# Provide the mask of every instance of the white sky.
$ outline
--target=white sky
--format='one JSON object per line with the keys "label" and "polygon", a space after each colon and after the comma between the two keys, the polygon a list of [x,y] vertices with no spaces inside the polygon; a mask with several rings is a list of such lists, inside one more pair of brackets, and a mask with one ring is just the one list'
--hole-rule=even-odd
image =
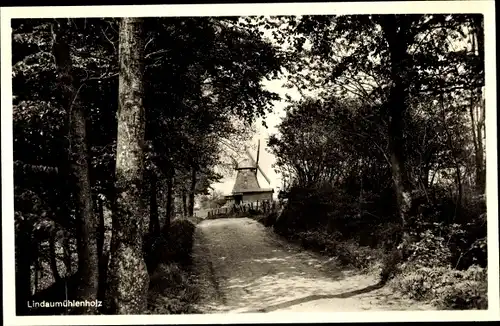
{"label": "white sky", "polygon": [[[247,145],[250,146],[255,146],[260,138],[260,148],[259,165],[270,181],[270,185],[259,171],[257,174],[259,185],[263,188],[274,188],[276,197],[282,182],[280,175],[275,172],[272,166],[276,160],[275,156],[270,153],[267,143],[269,136],[277,133],[277,127],[285,115],[285,108],[288,104],[285,99],[286,93],[293,99],[299,99],[301,94],[295,89],[284,88],[283,85],[286,81],[286,76],[279,79],[268,80],[264,80],[263,84],[266,90],[279,94],[282,100],[278,101],[273,101],[273,112],[266,114],[265,121],[268,128],[262,126],[262,119],[258,119],[255,124],[256,126],[256,132],[253,138]],[[236,170],[230,175],[225,176],[222,181],[211,185],[214,190],[222,191],[225,194],[230,194],[235,181]],[[278,46],[272,35],[272,31],[261,27],[260,30],[264,33],[263,38]],[[256,150],[251,150],[254,160],[256,157]],[[281,47],[286,48],[287,44],[282,44]]]}
{"label": "white sky", "polygon": [[[270,153],[267,145],[267,141],[270,135],[277,133],[277,127],[285,115],[285,108],[288,104],[284,99],[286,93],[295,100],[301,97],[296,89],[289,89],[282,86],[286,80],[285,78],[262,82],[267,90],[277,93],[283,98],[279,101],[273,101],[273,112],[266,115],[265,121],[268,127],[267,129],[262,126],[262,119],[256,120],[256,133],[251,141],[248,145],[256,145],[260,138],[260,148],[259,165],[270,180],[269,185],[259,171],[258,176],[259,185],[263,188],[275,188],[275,197],[281,185],[281,176],[275,172],[272,166],[276,160],[275,156]],[[230,194],[235,181],[236,171],[230,175],[226,175],[222,181],[211,186],[216,190],[221,191],[225,194]],[[256,158],[256,151],[251,151],[254,158]]]}

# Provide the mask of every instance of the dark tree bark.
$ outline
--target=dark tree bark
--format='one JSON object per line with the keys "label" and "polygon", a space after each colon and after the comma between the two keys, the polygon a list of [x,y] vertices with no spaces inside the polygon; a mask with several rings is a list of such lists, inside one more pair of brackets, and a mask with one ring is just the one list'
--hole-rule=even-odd
{"label": "dark tree bark", "polygon": [[33,245],[31,241],[31,232],[29,224],[24,220],[20,225],[20,229],[16,232],[15,243],[16,254],[15,257],[15,271],[16,299],[16,315],[25,315],[29,313],[27,303],[30,299],[32,295],[31,280],[31,267],[33,260]]}
{"label": "dark tree bark", "polygon": [[113,230],[111,252],[111,259],[108,273],[109,295],[107,295],[109,311],[116,314],[136,314],[145,313],[147,306],[147,295],[149,278],[142,251],[143,243],[143,232],[146,215],[145,204],[142,196],[144,160],[145,113],[143,105],[144,87],[143,80],[144,64],[143,20],[139,18],[122,18],[119,30],[119,99],[115,191],[116,195],[115,210],[113,214]]}
{"label": "dark tree bark", "polygon": [[[483,134],[485,123],[485,110],[484,101],[479,97],[479,106],[478,110],[479,112],[478,116],[479,120],[477,123],[477,141],[476,164],[476,182],[477,188],[479,193],[484,194],[486,189],[486,171],[484,157]],[[481,94],[478,95],[481,96]]]}
{"label": "dark tree bark", "polygon": [[103,201],[98,197],[96,197],[96,203],[98,219],[97,245],[98,256],[100,260],[101,259],[103,255],[104,245],[105,233],[104,212]]}
{"label": "dark tree bark", "polygon": [[72,272],[72,255],[70,239],[70,231],[66,230],[63,241],[64,253],[65,274],[65,278],[69,278],[71,276]]}
{"label": "dark tree bark", "polygon": [[409,58],[407,52],[408,43],[411,39],[409,32],[409,22],[405,16],[388,15],[381,17],[380,22],[384,36],[389,48],[391,64],[391,77],[392,83],[386,110],[388,118],[388,128],[389,150],[394,191],[396,196],[397,211],[399,219],[400,230],[397,234],[397,238],[381,273],[381,282],[385,283],[394,272],[397,265],[403,257],[406,250],[409,239],[409,234],[407,227],[408,215],[412,199],[409,179],[405,167],[404,144],[403,132],[404,128],[404,119],[407,111],[408,83],[410,79]]}
{"label": "dark tree bark", "polygon": [[407,231],[406,229],[407,217],[411,202],[411,192],[410,185],[405,167],[404,146],[403,132],[404,126],[404,118],[407,111],[408,81],[410,77],[409,64],[409,60],[407,52],[407,47],[410,40],[408,33],[408,26],[404,17],[399,18],[394,15],[388,15],[381,19],[381,24],[383,32],[389,48],[391,63],[391,78],[393,83],[390,92],[388,106],[388,114],[389,120],[388,129],[391,170],[394,188],[396,195],[398,213],[402,230],[401,236],[403,240],[407,238]]}
{"label": "dark tree bark", "polygon": [[187,216],[188,212],[187,203],[187,195],[185,190],[183,188],[181,196],[182,202],[183,216]]}
{"label": "dark tree bark", "polygon": [[[77,89],[72,74],[72,66],[67,32],[62,29],[58,29],[54,36],[53,50],[56,61],[60,90],[65,102],[69,118],[69,127],[71,143],[70,154],[70,169],[74,187],[74,194],[76,205],[76,231],[78,254],[78,271],[79,279],[76,294],[77,298],[83,300],[93,300],[97,299],[98,277],[98,261],[96,235],[97,221],[93,211],[90,181],[89,176],[89,164],[86,133],[86,120],[85,111],[79,100],[79,90],[81,86]],[[96,307],[83,307],[80,311],[89,314],[96,313]]]}
{"label": "dark tree bark", "polygon": [[98,297],[99,300],[104,301],[105,292],[107,283],[106,281],[108,258],[109,256],[104,254],[105,225],[104,216],[104,204],[102,199],[97,196],[96,201],[97,212],[99,219],[97,241],[97,245],[99,264],[99,274]]}
{"label": "dark tree bark", "polygon": [[188,201],[188,216],[192,217],[194,214],[194,204],[196,185],[197,180],[196,177],[196,168],[192,166],[191,171],[191,179],[189,192]]}
{"label": "dark tree bark", "polygon": [[169,176],[167,180],[167,188],[166,209],[166,215],[165,224],[163,228],[166,230],[168,230],[170,226],[170,222],[172,218],[173,214],[174,203],[173,190],[173,177]]}
{"label": "dark tree bark", "polygon": [[58,271],[57,265],[56,242],[56,236],[55,232],[50,233],[49,242],[49,249],[50,265],[53,276],[56,283],[58,283],[61,279],[61,277]]}
{"label": "dark tree bark", "polygon": [[[470,113],[472,128],[472,132],[475,154],[475,178],[476,188],[478,193],[485,193],[486,177],[484,162],[483,131],[485,118],[484,104],[482,97],[482,89],[477,87],[478,82],[474,79],[471,91],[471,100],[469,112]],[[480,63],[478,69],[478,74],[481,75],[484,73],[484,30],[483,17],[479,15],[472,18],[472,50],[475,54],[477,48]],[[480,84],[483,85],[482,81]]]}
{"label": "dark tree bark", "polygon": [[156,173],[152,170],[150,177],[150,204],[149,233],[157,237],[160,233],[160,224],[158,211],[157,194],[157,178]]}

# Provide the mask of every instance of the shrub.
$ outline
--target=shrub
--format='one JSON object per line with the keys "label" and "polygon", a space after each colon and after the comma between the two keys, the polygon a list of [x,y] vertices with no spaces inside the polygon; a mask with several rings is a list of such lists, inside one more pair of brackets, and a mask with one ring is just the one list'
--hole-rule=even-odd
{"label": "shrub", "polygon": [[408,255],[406,263],[413,264],[424,267],[448,266],[451,262],[451,252],[446,243],[444,237],[436,235],[432,230],[426,230],[418,235],[420,239],[417,241],[408,245],[406,254]]}
{"label": "shrub", "polygon": [[320,231],[307,231],[297,233],[294,237],[300,243],[303,248],[322,253],[335,258],[341,266],[346,266],[358,269],[366,269],[373,265],[380,257],[380,251],[366,246],[360,246],[353,241],[348,241],[342,240],[340,234],[330,234]]}
{"label": "shrub", "polygon": [[395,278],[391,284],[393,288],[405,294],[412,299],[431,301],[442,309],[487,309],[487,283],[486,270],[478,266],[471,266],[467,271],[460,271],[449,267],[418,267],[414,265],[406,265],[402,273]]}
{"label": "shrub", "polygon": [[181,218],[172,221],[168,229],[162,229],[162,236],[167,239],[162,243],[163,247],[161,257],[162,257],[161,262],[170,262],[189,263],[191,259],[194,232],[196,227],[195,224],[187,219]]}
{"label": "shrub", "polygon": [[144,256],[149,273],[155,270],[159,264],[163,264],[173,262],[188,264],[191,260],[191,256],[193,241],[194,231],[196,227],[192,221],[183,218],[173,220],[169,226],[162,228],[159,236],[154,236],[148,233],[144,238]]}
{"label": "shrub", "polygon": [[194,281],[193,276],[190,271],[175,263],[169,264],[160,264],[150,278],[150,287],[148,301],[149,312],[153,314],[171,314],[194,313],[198,312],[192,306],[199,300],[199,292]]}

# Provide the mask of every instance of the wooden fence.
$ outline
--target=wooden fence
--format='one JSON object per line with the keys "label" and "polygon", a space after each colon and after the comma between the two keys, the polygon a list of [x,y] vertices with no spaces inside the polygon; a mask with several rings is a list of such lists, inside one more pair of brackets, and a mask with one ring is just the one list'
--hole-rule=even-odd
{"label": "wooden fence", "polygon": [[251,215],[268,214],[276,211],[279,209],[280,203],[277,201],[258,201],[254,202],[250,202],[232,206],[222,207],[210,210],[207,213],[207,219],[223,218],[228,217],[238,217]]}

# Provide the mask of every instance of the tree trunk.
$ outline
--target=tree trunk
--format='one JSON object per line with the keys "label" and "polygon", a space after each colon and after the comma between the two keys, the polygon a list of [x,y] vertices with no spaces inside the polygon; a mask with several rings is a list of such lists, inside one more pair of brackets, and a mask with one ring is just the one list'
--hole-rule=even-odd
{"label": "tree trunk", "polygon": [[478,110],[479,110],[477,126],[477,138],[478,146],[476,156],[476,167],[477,171],[476,182],[479,193],[484,194],[486,186],[486,172],[484,158],[483,134],[483,130],[485,125],[485,109],[484,102],[481,98],[482,96],[480,92],[479,104],[480,103]]}
{"label": "tree trunk", "polygon": [[150,205],[149,232],[151,235],[158,236],[160,233],[160,226],[158,210],[157,195],[157,178],[156,174],[153,170],[150,177]]}
{"label": "tree trunk", "polygon": [[396,204],[400,227],[395,243],[383,267],[381,274],[381,283],[385,283],[389,278],[395,272],[397,264],[401,261],[404,256],[409,238],[409,233],[407,229],[408,214],[411,203],[411,192],[407,172],[405,168],[404,143],[403,133],[404,123],[404,118],[407,110],[408,82],[409,76],[407,48],[408,36],[407,22],[404,17],[400,18],[394,15],[386,15],[380,21],[383,32],[389,48],[391,63],[391,77],[392,83],[389,96],[389,100],[387,104],[389,151],[390,155],[391,171],[396,199]]}
{"label": "tree trunk", "polygon": [[27,315],[29,311],[27,304],[32,295],[31,265],[33,261],[33,245],[31,241],[31,234],[29,224],[25,221],[20,222],[20,228],[15,235],[15,251],[16,249],[15,261],[16,309],[16,315]]}
{"label": "tree trunk", "polygon": [[98,196],[96,200],[97,204],[97,212],[99,219],[97,242],[97,246],[99,263],[99,274],[98,297],[99,300],[104,301],[105,292],[106,288],[106,276],[107,270],[108,256],[104,254],[105,225],[104,216],[104,204],[102,200]]}
{"label": "tree trunk", "polygon": [[181,196],[182,198],[182,204],[183,216],[187,216],[188,211],[187,206],[187,197],[186,192],[183,188]]}
{"label": "tree trunk", "polygon": [[407,109],[407,104],[406,102],[408,93],[407,80],[409,77],[408,65],[406,25],[404,20],[398,20],[395,15],[389,15],[384,17],[381,24],[386,40],[388,44],[391,58],[391,78],[393,83],[390,91],[388,107],[388,114],[389,118],[388,131],[390,157],[392,178],[397,202],[397,209],[402,231],[402,240],[407,239],[407,232],[406,227],[408,211],[411,203],[411,193],[407,173],[405,168],[404,145],[403,131],[404,125],[404,119]]}
{"label": "tree trunk", "polygon": [[196,181],[197,183],[196,176],[196,171],[195,167],[192,167],[191,172],[191,180],[189,193],[188,204],[189,202],[188,211],[188,216],[192,217],[194,214],[194,204],[196,185]]}
{"label": "tree trunk", "polygon": [[143,230],[146,216],[145,211],[145,204],[141,195],[143,185],[144,155],[143,147],[145,131],[145,114],[143,104],[144,89],[143,82],[144,65],[143,20],[139,18],[122,18],[119,30],[119,99],[115,190],[116,196],[116,209],[113,213],[113,229],[111,253],[111,260],[108,273],[109,295],[107,304],[111,313],[118,314],[140,314],[145,312],[147,307],[147,295],[149,279],[142,252]]}
{"label": "tree trunk", "polygon": [[65,273],[65,278],[69,278],[71,276],[72,272],[72,255],[70,237],[71,235],[70,231],[66,230],[63,241],[64,253],[64,260],[66,275]]}
{"label": "tree trunk", "polygon": [[50,234],[49,241],[49,251],[50,267],[56,284],[57,283],[61,280],[61,277],[58,271],[57,264],[56,242],[56,233],[55,231]]}
{"label": "tree trunk", "polygon": [[460,169],[460,165],[456,161],[455,164],[456,179],[457,187],[457,200],[455,209],[454,220],[456,217],[457,212],[461,210],[463,197],[463,190],[461,173]]}
{"label": "tree trunk", "polygon": [[165,224],[163,228],[166,230],[168,230],[170,226],[170,222],[172,218],[173,214],[174,203],[173,192],[173,177],[169,176],[167,180],[167,188],[166,209],[166,213]]}
{"label": "tree trunk", "polygon": [[98,255],[99,259],[101,259],[103,255],[104,248],[105,230],[104,212],[103,201],[98,197],[97,196],[96,201],[97,213],[99,218],[98,222],[97,243],[97,247]]}
{"label": "tree trunk", "polygon": [[[476,85],[472,85],[471,90],[471,100],[469,110],[471,121],[471,128],[475,153],[475,185],[478,193],[484,193],[486,180],[485,175],[484,160],[483,137],[482,130],[484,126],[484,108],[481,88]],[[479,69],[480,74],[484,71],[484,34],[482,21],[482,17],[478,17],[473,19],[472,50],[475,54],[477,48],[479,58],[481,63]]]}
{"label": "tree trunk", "polygon": [[[89,164],[86,133],[86,118],[84,109],[79,101],[79,89],[76,89],[72,74],[72,67],[69,44],[66,39],[67,35],[63,29],[59,29],[56,35],[53,48],[56,61],[60,90],[66,103],[66,108],[68,113],[71,144],[70,153],[71,164],[70,166],[71,176],[74,182],[74,191],[76,206],[76,231],[78,254],[78,271],[79,279],[76,292],[77,299],[90,301],[97,299],[98,275],[98,261],[96,235],[97,221],[93,212],[91,190],[89,175]],[[88,314],[96,313],[96,307],[82,307],[80,312]]]}

